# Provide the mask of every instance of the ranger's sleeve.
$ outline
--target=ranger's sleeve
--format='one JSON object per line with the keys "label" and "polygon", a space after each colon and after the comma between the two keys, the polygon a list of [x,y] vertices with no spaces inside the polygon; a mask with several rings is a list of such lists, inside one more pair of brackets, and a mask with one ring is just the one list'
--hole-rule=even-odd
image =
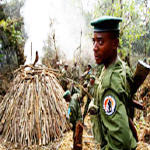
{"label": "ranger's sleeve", "polygon": [[121,100],[119,98],[117,94],[111,90],[107,90],[102,98],[101,105],[100,107],[102,107],[101,110],[102,110],[101,113],[102,120],[104,127],[105,140],[107,141],[107,144],[105,149],[112,150],[127,149],[129,150],[136,147],[136,142],[134,137],[133,136],[129,126],[128,118],[125,107]]}
{"label": "ranger's sleeve", "polygon": [[82,123],[83,119],[82,120],[83,117],[82,116],[80,104],[78,102],[78,117],[77,121],[81,121]]}
{"label": "ranger's sleeve", "polygon": [[76,112],[75,111],[73,107],[71,105],[68,110],[69,122],[73,124],[74,125],[75,125],[77,118]]}

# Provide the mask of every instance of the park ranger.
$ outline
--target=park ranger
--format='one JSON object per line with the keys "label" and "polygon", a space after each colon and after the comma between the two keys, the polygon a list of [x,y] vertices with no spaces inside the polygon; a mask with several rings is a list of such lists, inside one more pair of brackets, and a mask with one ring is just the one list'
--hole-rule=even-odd
{"label": "park ranger", "polygon": [[70,78],[71,76],[71,74],[68,69],[68,64],[65,64],[63,69],[62,70],[62,76],[65,78]]}
{"label": "park ranger", "polygon": [[65,102],[69,102],[68,113],[67,118],[72,125],[73,136],[73,138],[75,134],[75,130],[77,122],[80,121],[82,122],[82,115],[80,105],[80,93],[76,93],[71,96],[71,94],[69,90],[68,90],[64,93],[63,98],[67,101]]}
{"label": "park ranger", "polygon": [[90,113],[93,117],[92,121],[93,127],[93,133],[95,138],[100,145],[102,150],[131,150],[136,148],[136,140],[130,127],[129,122],[130,111],[127,105],[130,105],[131,95],[129,83],[129,80],[132,81],[130,69],[128,67],[117,55],[117,48],[119,44],[119,23],[123,20],[120,18],[109,16],[105,16],[94,20],[90,23],[94,28],[94,34],[93,41],[94,45],[93,49],[96,62],[99,65],[103,64],[104,66],[98,80],[98,86],[96,90],[96,96],[94,100],[90,103],[89,110]]}
{"label": "park ranger", "polygon": [[83,79],[81,80],[84,80],[83,84],[88,84],[89,83],[90,77],[92,74],[92,66],[89,64],[88,63],[86,71],[82,74],[81,78]]}
{"label": "park ranger", "polygon": [[[94,87],[95,83],[95,76],[93,75],[90,76],[90,81],[87,86],[87,89],[90,95],[93,96],[94,96],[94,89],[95,85]],[[87,95],[87,100],[85,106],[83,116],[83,122],[84,120],[88,110],[89,104],[91,101],[91,100]]]}
{"label": "park ranger", "polygon": [[69,83],[68,77],[69,79],[71,76],[71,74],[68,69],[68,64],[65,64],[64,67],[61,72],[62,72],[60,78],[60,83],[62,87],[64,90],[65,91],[69,88],[67,87]]}
{"label": "park ranger", "polygon": [[71,70],[72,74],[72,77],[74,81],[78,82],[79,78],[79,65],[78,67],[77,62],[75,62],[73,67],[72,68],[72,72]]}

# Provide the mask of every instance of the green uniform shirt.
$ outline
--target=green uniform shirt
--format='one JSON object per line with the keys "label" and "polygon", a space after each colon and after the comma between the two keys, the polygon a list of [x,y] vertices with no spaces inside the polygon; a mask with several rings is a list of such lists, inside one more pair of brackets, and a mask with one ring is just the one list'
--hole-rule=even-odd
{"label": "green uniform shirt", "polygon": [[72,76],[73,80],[77,81],[79,78],[79,66],[74,66],[72,69]]}
{"label": "green uniform shirt", "polygon": [[92,85],[89,83],[87,87],[88,87],[88,91],[91,95],[92,97],[94,94],[94,84]]}
{"label": "green uniform shirt", "polygon": [[96,97],[94,101],[94,105],[96,105],[99,109],[98,113],[96,115],[92,115],[93,129],[93,133],[96,140],[100,143],[101,143],[102,149],[109,150],[128,150],[132,149],[136,147],[136,141],[129,126],[128,118],[129,112],[128,108],[127,106],[131,97],[130,91],[130,87],[127,79],[131,80],[131,76],[130,69],[119,59],[117,59],[115,63],[111,65],[105,70],[104,71],[104,67],[98,82],[98,86],[96,90]]}
{"label": "green uniform shirt", "polygon": [[62,77],[65,78],[70,78],[71,77],[71,73],[67,70],[66,71],[63,67],[62,73]]}
{"label": "green uniform shirt", "polygon": [[77,93],[73,94],[73,95],[69,104],[68,113],[68,117],[71,124],[72,122],[73,128],[74,133],[75,131],[76,123],[80,120],[82,123],[82,117],[80,105],[79,100],[79,96],[81,96]]}
{"label": "green uniform shirt", "polygon": [[60,83],[64,90],[65,92],[68,88],[67,89],[68,82],[69,82],[67,78],[70,78],[71,75],[69,71],[64,69],[63,67],[62,74],[59,79],[60,81]]}
{"label": "green uniform shirt", "polygon": [[95,67],[96,77],[99,77],[102,71],[102,68],[105,66],[102,64],[100,65],[98,65]]}

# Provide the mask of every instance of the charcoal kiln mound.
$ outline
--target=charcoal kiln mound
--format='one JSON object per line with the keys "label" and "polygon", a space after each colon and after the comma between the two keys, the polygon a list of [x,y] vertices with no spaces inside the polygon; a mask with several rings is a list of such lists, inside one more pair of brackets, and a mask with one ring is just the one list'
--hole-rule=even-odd
{"label": "charcoal kiln mound", "polygon": [[55,76],[56,72],[52,69],[45,67],[41,65],[36,66],[30,65],[25,65],[16,70],[14,74],[15,76],[11,86],[8,91],[0,105],[0,131],[2,139],[9,142],[16,143],[29,146],[32,145],[45,145],[63,136],[63,133],[69,129],[69,126],[66,119],[67,108],[67,104],[63,98],[63,94],[64,92],[57,79]]}

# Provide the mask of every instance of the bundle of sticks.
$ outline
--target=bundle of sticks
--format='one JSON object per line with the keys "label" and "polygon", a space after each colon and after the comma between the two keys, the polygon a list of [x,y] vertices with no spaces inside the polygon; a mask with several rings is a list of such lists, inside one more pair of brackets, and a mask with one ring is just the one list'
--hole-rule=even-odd
{"label": "bundle of sticks", "polygon": [[55,76],[56,73],[55,70],[41,66],[25,65],[27,66],[22,66],[14,72],[15,77],[10,88],[4,98],[0,105],[0,130],[1,136],[5,141],[9,141],[13,143],[18,143],[22,145],[26,145],[28,146],[36,144],[39,145],[45,145],[63,136],[63,133],[69,129],[68,123],[66,119],[67,109],[67,105],[63,97],[64,92],[62,88],[59,84],[57,79]]}

